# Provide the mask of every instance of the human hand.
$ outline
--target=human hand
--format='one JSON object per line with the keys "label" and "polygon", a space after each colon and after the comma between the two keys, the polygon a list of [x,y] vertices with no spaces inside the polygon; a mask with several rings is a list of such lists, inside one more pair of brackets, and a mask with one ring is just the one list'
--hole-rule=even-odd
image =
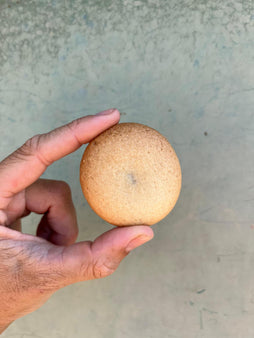
{"label": "human hand", "polygon": [[[136,226],[115,228],[101,235],[93,242],[88,241],[75,243],[78,233],[75,209],[72,202],[70,189],[66,182],[38,179],[48,166],[57,160],[76,150],[83,144],[88,142],[102,132],[119,121],[120,115],[117,110],[109,110],[100,115],[83,117],[46,134],[37,135],[30,139],[21,147],[0,163],[0,308],[0,333],[15,320],[39,308],[54,292],[63,287],[76,282],[108,276],[115,270],[123,258],[133,249],[153,238],[153,230],[147,226]],[[44,214],[37,228],[37,236],[20,233],[21,227],[20,219],[32,212]]]}

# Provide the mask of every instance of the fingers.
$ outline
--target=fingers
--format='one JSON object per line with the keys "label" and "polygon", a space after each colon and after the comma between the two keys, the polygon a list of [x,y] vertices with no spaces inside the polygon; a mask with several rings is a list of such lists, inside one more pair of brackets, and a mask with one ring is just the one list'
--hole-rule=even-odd
{"label": "fingers", "polygon": [[98,278],[105,277],[114,272],[124,257],[132,250],[150,240],[153,238],[153,230],[147,226],[130,226],[132,227],[115,228],[105,233],[99,237],[93,242],[82,242],[63,248],[61,255],[62,259],[61,265],[62,269],[61,273],[65,278],[65,285],[81,281]]}
{"label": "fingers", "polygon": [[83,144],[88,142],[99,134],[119,121],[121,115],[116,109],[112,109],[104,112],[104,114],[92,116],[88,116],[75,120],[68,124],[45,134],[37,135],[30,139],[21,147],[0,163],[0,177],[1,195],[4,197],[10,197],[14,194],[24,189],[37,180],[50,164],[57,160],[78,149]]}
{"label": "fingers", "polygon": [[19,219],[18,219],[12,223],[9,225],[8,224],[8,228],[12,229],[13,230],[20,231],[21,233],[22,228],[21,224],[21,220]]}
{"label": "fingers", "polygon": [[37,235],[57,245],[69,245],[75,243],[78,233],[78,228],[75,208],[72,201],[71,191],[66,182],[44,179],[40,179],[26,189],[26,207],[29,211],[44,215],[42,218],[37,230]]}

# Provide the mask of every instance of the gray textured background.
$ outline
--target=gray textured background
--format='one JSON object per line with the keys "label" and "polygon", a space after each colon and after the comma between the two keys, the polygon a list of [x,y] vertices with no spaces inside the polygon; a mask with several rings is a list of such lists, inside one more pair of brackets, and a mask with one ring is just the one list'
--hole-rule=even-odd
{"label": "gray textured background", "polygon": [[[13,323],[2,336],[15,338],[36,337],[62,338],[66,337],[117,338],[204,338],[250,338],[254,336],[254,90],[254,0],[169,0],[123,0],[91,1],[73,0],[28,0],[20,1],[0,0],[0,105],[1,159],[34,134],[45,132],[83,115],[92,114],[114,106],[124,113],[121,120],[147,124],[163,133],[174,147],[180,159],[183,172],[183,185],[180,198],[173,212],[159,224],[154,226],[155,239],[134,252],[120,265],[116,273],[105,279],[76,284],[59,291],[39,310]],[[65,179],[71,186],[78,215],[80,230],[79,240],[92,239],[111,227],[90,210],[82,195],[79,183],[79,162],[84,148],[50,166],[44,177]],[[34,233],[39,218],[33,215],[24,220],[24,231]]]}

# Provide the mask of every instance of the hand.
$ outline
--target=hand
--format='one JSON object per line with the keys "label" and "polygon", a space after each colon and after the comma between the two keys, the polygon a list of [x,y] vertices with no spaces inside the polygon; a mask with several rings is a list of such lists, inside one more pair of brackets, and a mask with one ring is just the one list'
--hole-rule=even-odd
{"label": "hand", "polygon": [[[108,276],[115,270],[123,258],[134,248],[150,240],[153,236],[153,230],[147,226],[136,226],[115,228],[105,233],[92,242],[88,241],[75,243],[78,232],[75,209],[72,202],[70,189],[66,182],[38,179],[48,166],[57,160],[76,150],[99,134],[119,121],[119,112],[115,110],[109,110],[99,115],[83,117],[46,134],[37,135],[30,139],[21,147],[0,163],[0,308],[0,333],[11,323],[16,319],[39,308],[56,290],[70,284],[81,281]],[[43,215],[38,227],[36,236],[20,233],[21,227],[20,219],[32,212]]]}

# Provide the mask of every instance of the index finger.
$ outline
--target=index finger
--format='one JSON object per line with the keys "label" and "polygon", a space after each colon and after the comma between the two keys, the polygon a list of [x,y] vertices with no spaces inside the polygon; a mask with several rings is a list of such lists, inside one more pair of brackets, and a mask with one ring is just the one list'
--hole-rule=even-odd
{"label": "index finger", "polygon": [[19,148],[0,163],[0,196],[7,198],[24,189],[30,185],[39,178],[49,165],[55,161],[75,151],[82,145],[88,142],[105,130],[117,123],[120,118],[120,113],[115,109],[111,109],[96,115],[83,117],[73,121],[48,133],[37,135],[28,140],[24,145]]}

